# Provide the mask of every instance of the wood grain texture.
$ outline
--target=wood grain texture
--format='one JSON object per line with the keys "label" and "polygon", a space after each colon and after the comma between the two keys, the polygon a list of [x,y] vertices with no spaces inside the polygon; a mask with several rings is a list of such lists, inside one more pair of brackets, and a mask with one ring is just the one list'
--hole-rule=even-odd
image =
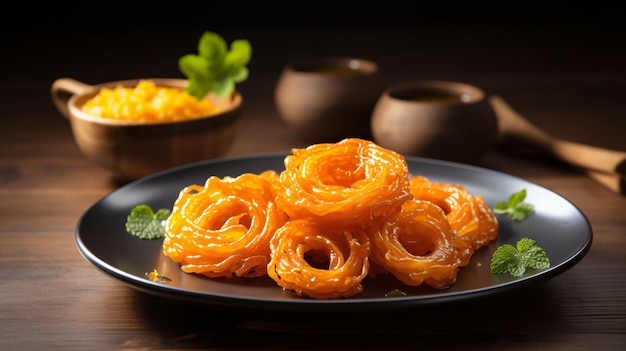
{"label": "wood grain texture", "polygon": [[[626,198],[607,189],[576,168],[540,154],[501,147],[490,152],[478,165],[530,180],[567,198],[588,217],[594,232],[593,246],[585,258],[572,269],[550,280],[510,294],[463,303],[435,306],[389,315],[352,316],[310,315],[291,317],[227,311],[148,296],[102,274],[80,256],[73,239],[78,217],[99,199],[118,187],[107,172],[82,157],[73,141],[69,126],[54,108],[48,93],[52,80],[65,76],[92,83],[139,77],[178,77],[176,58],[195,49],[195,43],[200,31],[99,34],[86,43],[81,36],[52,36],[9,41],[9,49],[21,53],[22,61],[15,57],[8,59],[19,68],[29,65],[43,46],[48,50],[48,63],[29,70],[10,70],[0,82],[0,103],[4,125],[0,132],[0,350],[97,350],[302,349],[363,349],[367,348],[443,350],[453,348],[468,350],[620,350],[626,341],[626,231]],[[618,34],[611,31],[511,28],[434,29],[419,28],[374,29],[223,30],[225,37],[250,37],[254,49],[250,78],[240,86],[245,100],[240,133],[228,156],[288,151],[292,148],[307,146],[280,120],[273,103],[273,90],[282,66],[294,58],[327,55],[362,56],[379,62],[390,83],[414,80],[454,80],[473,84],[502,97],[534,125],[559,138],[626,152],[623,93],[626,89],[626,54],[615,46]],[[93,42],[118,49],[95,53],[89,50]]]}

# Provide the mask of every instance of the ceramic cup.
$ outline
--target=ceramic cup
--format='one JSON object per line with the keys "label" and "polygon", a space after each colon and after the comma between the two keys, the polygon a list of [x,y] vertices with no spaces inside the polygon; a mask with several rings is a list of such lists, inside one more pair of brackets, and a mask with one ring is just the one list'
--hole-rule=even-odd
{"label": "ceramic cup", "polygon": [[446,81],[417,81],[391,86],[382,93],[372,113],[371,127],[374,140],[381,146],[405,155],[433,158],[465,163],[477,163],[496,141],[498,127],[496,117],[482,89],[468,84]]}
{"label": "ceramic cup", "polygon": [[368,60],[357,58],[323,57],[302,60],[288,64],[281,73],[274,94],[276,107],[283,120],[300,136],[310,142],[336,141],[346,137],[370,137],[370,120],[373,108],[384,87],[377,63]]}
{"label": "ceramic cup", "polygon": [[[51,88],[52,99],[59,112],[69,120],[75,141],[81,152],[88,158],[111,171],[117,179],[124,181],[134,180],[168,168],[222,156],[230,149],[236,137],[242,102],[242,97],[236,93],[232,96],[220,98],[209,96],[212,102],[222,110],[218,113],[189,120],[172,122],[141,122],[119,121],[90,115],[82,111],[81,106],[103,87],[114,88],[119,85],[126,87],[135,87],[140,80],[117,81],[95,85],[91,85],[69,78],[60,78],[54,82]],[[160,86],[183,88],[187,85],[187,80],[155,78],[151,80]]]}

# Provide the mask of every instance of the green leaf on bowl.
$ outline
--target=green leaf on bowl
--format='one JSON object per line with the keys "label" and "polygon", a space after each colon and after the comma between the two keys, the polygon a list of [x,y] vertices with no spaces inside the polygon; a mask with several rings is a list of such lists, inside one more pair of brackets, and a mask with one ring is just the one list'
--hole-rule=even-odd
{"label": "green leaf on bowl", "polygon": [[229,50],[226,42],[220,35],[206,30],[201,37],[198,44],[198,54],[187,54],[179,59],[179,68],[189,81],[186,91],[197,99],[201,99],[212,91],[217,97],[231,94],[235,89],[236,84],[242,82],[248,78],[249,72],[246,66],[251,58],[252,50],[250,42],[244,39],[239,39],[232,42]]}

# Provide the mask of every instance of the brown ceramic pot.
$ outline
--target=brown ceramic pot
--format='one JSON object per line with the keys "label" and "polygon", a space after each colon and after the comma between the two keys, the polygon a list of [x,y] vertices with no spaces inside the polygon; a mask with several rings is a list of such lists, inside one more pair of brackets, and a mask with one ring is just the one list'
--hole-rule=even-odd
{"label": "brown ceramic pot", "polygon": [[381,146],[406,155],[440,159],[464,163],[477,163],[496,141],[498,129],[496,117],[482,89],[463,83],[442,81],[424,81],[400,84],[388,88],[380,97],[372,114],[371,127],[374,140]]}
{"label": "brown ceramic pot", "polygon": [[304,60],[289,64],[283,69],[275,90],[275,103],[280,116],[298,135],[311,142],[334,141],[348,137],[370,137],[370,120],[373,108],[384,87],[377,63],[368,60],[353,58],[324,57]]}
{"label": "brown ceramic pot", "polygon": [[[173,167],[222,156],[228,151],[236,138],[242,100],[239,94],[223,98],[209,97],[215,105],[221,107],[220,112],[204,117],[182,121],[149,123],[145,122],[125,122],[88,115],[80,109],[82,105],[103,87],[114,88],[119,85],[127,87],[135,87],[140,80],[118,81],[96,85],[90,85],[68,78],[62,78],[55,81],[51,88],[52,99],[60,113],[69,120],[77,146],[85,156],[111,171],[119,180],[133,180]],[[160,86],[184,88],[187,83],[185,79],[150,79]]]}

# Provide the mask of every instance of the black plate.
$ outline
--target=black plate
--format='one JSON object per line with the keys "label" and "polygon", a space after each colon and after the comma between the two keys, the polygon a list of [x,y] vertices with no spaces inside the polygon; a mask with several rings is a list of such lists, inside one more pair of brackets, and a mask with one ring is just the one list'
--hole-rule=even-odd
{"label": "black plate", "polygon": [[[162,240],[145,241],[131,236],[125,231],[125,221],[132,208],[139,204],[147,204],[154,208],[171,208],[181,189],[190,184],[203,184],[209,176],[235,176],[248,172],[257,173],[270,169],[282,171],[285,154],[270,154],[257,156],[223,159],[197,163],[169,170],[129,183],[101,199],[85,212],[77,224],[76,235],[77,246],[83,256],[97,268],[139,290],[165,297],[212,304],[223,307],[266,308],[292,311],[303,310],[345,309],[362,310],[390,309],[470,299],[520,288],[532,283],[550,278],[567,270],[581,260],[590,248],[592,240],[591,226],[584,214],[565,198],[543,187],[516,177],[483,168],[436,160],[407,157],[411,173],[425,176],[436,181],[461,184],[473,193],[482,195],[491,208],[497,202],[506,200],[510,194],[525,188],[527,192],[526,201],[535,205],[535,213],[522,222],[515,222],[503,215],[498,215],[500,226],[499,240],[475,252],[470,264],[459,272],[456,284],[449,289],[437,290],[425,286],[410,288],[389,277],[367,278],[364,282],[364,292],[354,297],[338,300],[316,300],[298,297],[288,291],[284,291],[268,277],[245,279],[212,279],[180,272],[179,266],[161,253]],[[508,275],[492,275],[489,268],[491,255],[498,246],[505,243],[514,244],[523,237],[533,238],[545,250],[551,262],[551,268],[540,271],[528,271],[518,279]],[[172,280],[167,282],[155,282],[147,278],[146,274],[155,270]],[[393,289],[400,289],[409,295],[401,297],[385,297],[385,293]]]}

